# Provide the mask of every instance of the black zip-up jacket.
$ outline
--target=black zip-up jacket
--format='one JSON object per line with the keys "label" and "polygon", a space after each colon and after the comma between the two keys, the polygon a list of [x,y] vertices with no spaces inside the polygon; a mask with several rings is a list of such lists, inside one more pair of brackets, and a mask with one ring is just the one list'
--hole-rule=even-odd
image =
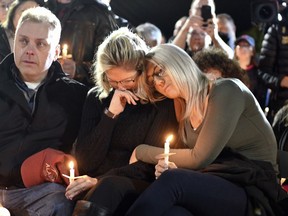
{"label": "black zip-up jacket", "polygon": [[5,187],[14,186],[23,187],[20,169],[22,162],[31,155],[48,147],[61,150],[67,153],[71,151],[72,145],[75,140],[79,130],[83,104],[87,93],[87,88],[83,85],[74,80],[67,78],[58,62],[53,63],[49,70],[47,80],[39,88],[35,97],[35,108],[33,114],[23,93],[16,85],[14,76],[12,74],[11,68],[17,69],[14,63],[13,53],[0,64],[0,69],[1,73],[0,78],[0,186]]}
{"label": "black zip-up jacket", "polygon": [[277,105],[278,109],[283,105],[284,101],[288,99],[288,88],[283,88],[279,86],[284,76],[288,76],[288,24],[279,23],[277,24],[273,24],[268,30],[264,37],[264,38],[259,59],[259,67],[258,74],[268,88],[272,89],[272,99],[273,103],[280,103]]}
{"label": "black zip-up jacket", "polygon": [[6,34],[5,30],[1,24],[0,26],[0,62],[9,54],[12,52],[10,48],[10,46],[8,38]]}

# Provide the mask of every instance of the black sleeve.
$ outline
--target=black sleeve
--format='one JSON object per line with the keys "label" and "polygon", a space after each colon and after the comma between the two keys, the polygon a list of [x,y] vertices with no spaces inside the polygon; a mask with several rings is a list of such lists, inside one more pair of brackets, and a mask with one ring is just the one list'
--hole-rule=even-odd
{"label": "black sleeve", "polygon": [[79,169],[80,173],[84,174],[88,174],[93,173],[93,170],[96,170],[102,162],[106,155],[108,151],[113,129],[117,120],[118,119],[112,119],[104,114],[104,109],[106,106],[107,102],[98,100],[100,99],[97,96],[96,89],[92,89],[88,94],[84,105],[81,126],[77,142],[75,146],[75,155],[78,162]]}

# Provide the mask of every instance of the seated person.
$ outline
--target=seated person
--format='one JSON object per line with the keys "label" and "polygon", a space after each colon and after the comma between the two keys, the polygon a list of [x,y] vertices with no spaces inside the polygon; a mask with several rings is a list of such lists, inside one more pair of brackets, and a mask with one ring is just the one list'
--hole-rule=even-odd
{"label": "seated person", "polygon": [[171,149],[170,153],[174,153],[167,162],[158,156],[163,152],[163,148],[145,145],[136,146],[135,155],[130,161],[139,160],[156,165],[155,175],[157,179],[144,191],[128,211],[127,216],[170,215],[230,215],[239,216],[254,215],[255,209],[264,215],[278,215],[277,203],[281,200],[287,199],[287,194],[277,182],[278,165],[276,161],[277,151],[276,140],[272,129],[253,94],[239,79],[223,78],[212,81],[205,76],[186,52],[176,46],[165,44],[151,49],[147,56],[147,79],[149,88],[147,93],[152,101],[158,101],[163,95],[175,101],[175,109],[179,122],[179,136],[186,145],[187,149]]}
{"label": "seated person", "polygon": [[[59,45],[61,30],[61,23],[54,14],[41,6],[24,11],[16,28],[14,50],[0,65],[1,74],[0,79],[0,149],[0,192],[5,195],[0,197],[0,203],[14,214],[21,213],[27,212],[27,215],[71,215],[73,208],[73,202],[65,198],[65,186],[60,184],[44,181],[40,184],[26,188],[22,172],[22,163],[31,156],[47,148],[57,149],[69,154],[76,138],[80,125],[82,109],[87,92],[86,87],[76,81],[67,78],[61,68],[60,64],[56,61],[60,52]],[[39,176],[49,174],[39,172]],[[31,176],[31,178],[37,178],[38,176]]]}

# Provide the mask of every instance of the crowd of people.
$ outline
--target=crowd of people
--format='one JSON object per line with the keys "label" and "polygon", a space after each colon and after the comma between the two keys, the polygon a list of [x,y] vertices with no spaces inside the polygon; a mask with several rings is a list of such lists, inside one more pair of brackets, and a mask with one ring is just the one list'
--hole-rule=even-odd
{"label": "crowd of people", "polygon": [[216,6],[213,0],[193,0],[187,16],[181,17],[175,24],[173,35],[166,40],[159,27],[148,21],[134,27],[126,20],[116,15],[106,1],[84,0],[0,0],[0,194],[0,205],[9,210],[12,216],[45,215],[67,216],[177,215],[237,215],[241,216],[252,215],[284,216],[288,214],[288,195],[281,183],[277,153],[279,149],[288,151],[287,95],[288,79],[286,58],[288,39],[288,7],[280,2],[279,13],[285,18],[280,22],[271,24],[265,35],[260,53],[256,52],[256,41],[251,35],[243,34],[236,37],[236,24],[231,15],[224,13],[216,14]]}

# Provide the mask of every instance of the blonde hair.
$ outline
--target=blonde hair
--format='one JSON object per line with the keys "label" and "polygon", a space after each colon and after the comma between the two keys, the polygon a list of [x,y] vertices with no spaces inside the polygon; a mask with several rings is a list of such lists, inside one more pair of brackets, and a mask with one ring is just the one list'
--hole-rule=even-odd
{"label": "blonde hair", "polygon": [[54,31],[55,43],[58,44],[59,44],[61,33],[61,24],[58,18],[49,10],[43,7],[33,7],[35,8],[30,8],[24,11],[21,16],[17,25],[16,31],[24,22],[28,21],[36,23],[47,23],[50,27],[50,29]]}
{"label": "blonde hair", "polygon": [[[179,131],[181,139],[185,142],[187,141],[184,130],[184,123],[188,118],[189,120],[192,113],[196,113],[203,117],[204,117],[204,104],[208,91],[208,86],[209,82],[208,78],[204,75],[195,63],[191,58],[185,51],[178,47],[172,44],[162,44],[158,46],[153,48],[147,55],[146,59],[151,62],[160,66],[170,78],[175,87],[180,93],[180,98],[181,110],[183,110],[180,117],[179,126]],[[153,92],[148,93],[151,101],[155,101],[159,100],[159,96]]]}
{"label": "blonde hair", "polygon": [[92,67],[94,71],[94,80],[98,89],[100,99],[107,97],[112,88],[106,78],[105,72],[113,68],[122,67],[128,70],[136,70],[139,74],[138,81],[137,92],[144,98],[146,94],[144,89],[146,85],[141,83],[145,83],[145,78],[143,74],[144,69],[144,65],[145,55],[148,51],[148,48],[145,42],[136,34],[131,31],[126,27],[122,27],[112,32],[103,42],[98,48],[97,54],[95,56],[94,62]]}

